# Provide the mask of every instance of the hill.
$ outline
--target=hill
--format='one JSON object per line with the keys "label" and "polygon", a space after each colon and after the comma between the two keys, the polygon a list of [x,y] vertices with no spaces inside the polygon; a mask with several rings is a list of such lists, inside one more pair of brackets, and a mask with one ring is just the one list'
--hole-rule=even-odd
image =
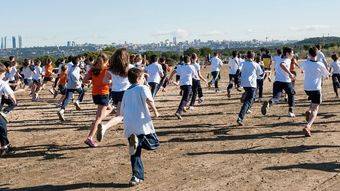
{"label": "hill", "polygon": [[301,41],[296,42],[295,44],[298,45],[307,45],[324,44],[340,44],[340,37],[316,37],[312,38],[308,38]]}

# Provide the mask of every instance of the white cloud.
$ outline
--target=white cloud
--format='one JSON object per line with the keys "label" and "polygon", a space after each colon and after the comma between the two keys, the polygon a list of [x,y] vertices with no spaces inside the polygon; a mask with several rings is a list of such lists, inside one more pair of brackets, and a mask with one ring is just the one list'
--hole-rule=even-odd
{"label": "white cloud", "polygon": [[307,26],[295,27],[296,26],[290,27],[290,30],[295,31],[305,32],[306,31],[317,31],[321,30],[330,29],[330,26],[328,25],[305,25]]}
{"label": "white cloud", "polygon": [[152,34],[152,36],[169,36],[176,37],[180,39],[182,39],[186,38],[190,36],[190,32],[184,29],[178,28],[178,29],[171,31],[159,31],[156,33]]}

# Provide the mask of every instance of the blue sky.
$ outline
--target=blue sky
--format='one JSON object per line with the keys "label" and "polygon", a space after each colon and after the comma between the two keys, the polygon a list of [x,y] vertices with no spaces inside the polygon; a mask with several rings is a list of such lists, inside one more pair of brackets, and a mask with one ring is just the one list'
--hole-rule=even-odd
{"label": "blue sky", "polygon": [[180,41],[197,39],[208,40],[248,40],[256,38],[262,40],[266,38],[273,39],[302,39],[306,37],[329,35],[340,36],[339,14],[340,0],[328,0],[324,1],[318,0],[126,0],[120,1],[108,0],[2,0],[0,16],[0,36],[22,35],[24,40],[24,46],[65,45],[67,40],[73,40],[77,43],[121,43],[125,41],[136,43],[157,42],[177,36]]}

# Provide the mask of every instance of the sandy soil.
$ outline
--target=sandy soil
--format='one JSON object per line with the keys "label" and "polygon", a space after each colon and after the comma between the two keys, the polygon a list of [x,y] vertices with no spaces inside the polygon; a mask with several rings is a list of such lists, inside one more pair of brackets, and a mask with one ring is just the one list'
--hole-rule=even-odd
{"label": "sandy soil", "polygon": [[[166,93],[161,92],[158,96],[156,104],[163,117],[153,120],[162,143],[160,148],[154,152],[144,151],[143,156],[145,168],[145,182],[132,190],[340,190],[340,129],[340,100],[335,100],[330,80],[326,81],[324,93],[324,102],[321,107],[319,116],[315,124],[312,138],[304,138],[301,131],[304,124],[304,112],[309,104],[304,93],[301,78],[297,84],[297,117],[293,119],[287,117],[288,107],[284,104],[275,106],[265,118],[260,113],[260,104],[256,103],[253,108],[253,113],[247,116],[244,127],[237,127],[235,121],[241,105],[238,92],[233,92],[233,97],[228,99],[225,92],[217,94],[205,88],[205,102],[190,113],[185,114],[183,121],[178,121],[173,115],[179,103],[178,87],[170,87]],[[123,137],[123,126],[119,125],[108,132],[103,142],[95,149],[88,148],[83,142],[88,134],[90,124],[94,118],[95,108],[88,93],[82,111],[76,111],[73,105],[68,107],[66,115],[67,121],[62,123],[58,120],[56,102],[45,89],[43,96],[44,102],[32,103],[26,92],[18,94],[19,105],[10,117],[9,138],[17,151],[15,155],[0,159],[0,190],[131,190],[128,186],[131,171],[126,141]],[[271,94],[272,84],[265,82],[265,97],[269,98]],[[224,73],[221,85],[225,90],[228,75]]]}

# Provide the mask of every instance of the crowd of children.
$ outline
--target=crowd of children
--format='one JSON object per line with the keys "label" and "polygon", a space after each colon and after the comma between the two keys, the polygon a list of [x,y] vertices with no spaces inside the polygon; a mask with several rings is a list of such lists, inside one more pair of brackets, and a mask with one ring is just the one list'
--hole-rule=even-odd
{"label": "crowd of children", "polygon": [[[102,52],[97,58],[78,56],[71,56],[67,59],[60,60],[56,70],[51,59],[47,59],[43,61],[27,59],[23,60],[22,66],[18,71],[15,57],[10,57],[9,61],[0,64],[0,89],[1,103],[0,130],[1,156],[14,152],[7,138],[7,115],[14,109],[17,104],[15,93],[19,85],[24,91],[29,90],[33,101],[41,101],[40,92],[45,89],[46,84],[50,82],[53,89],[49,89],[55,99],[59,94],[61,97],[57,102],[58,110],[57,114],[62,122],[66,120],[65,111],[69,103],[73,102],[77,110],[81,110],[81,104],[84,98],[86,87],[91,87],[93,103],[97,106],[96,116],[90,127],[90,131],[85,140],[85,144],[93,148],[97,147],[97,143],[94,138],[101,142],[107,130],[119,123],[124,122],[125,136],[128,140],[132,170],[131,185],[136,185],[144,180],[144,170],[141,155],[142,149],[153,150],[158,149],[159,141],[152,120],[149,108],[153,110],[155,118],[160,116],[155,105],[155,98],[160,89],[165,90],[168,84],[177,84],[180,88],[182,97],[174,116],[181,120],[183,112],[194,109],[195,104],[204,102],[201,81],[205,82],[209,87],[214,85],[216,94],[220,92],[219,82],[223,65],[224,65],[219,53],[215,52],[213,57],[208,59],[211,66],[211,75],[212,79],[208,82],[201,73],[201,66],[197,54],[187,55],[182,56],[179,64],[172,70],[165,58],[152,55],[149,61],[141,55],[130,55],[126,47],[116,50],[110,58]],[[274,105],[280,102],[284,91],[288,97],[288,117],[295,117],[294,109],[295,105],[295,82],[297,74],[296,67],[304,74],[304,89],[311,103],[305,114],[307,123],[303,129],[305,136],[311,136],[311,127],[316,118],[319,107],[322,102],[322,79],[329,77],[331,72],[335,96],[339,97],[338,89],[340,88],[340,64],[337,54],[332,55],[333,62],[329,66],[319,45],[310,49],[308,59],[300,65],[292,48],[287,47],[277,50],[277,54],[273,58],[268,50],[263,50],[262,54],[257,55],[250,50],[243,56],[235,50],[228,61],[229,81],[227,89],[227,97],[231,98],[231,92],[234,87],[240,92],[242,87],[244,91],[241,100],[243,104],[238,115],[237,124],[243,127],[246,114],[251,113],[251,109],[256,99],[261,103],[263,99],[264,80],[268,78],[269,82],[274,81],[272,99],[262,102],[261,113],[266,116]],[[102,121],[112,113],[115,114],[105,125]],[[272,65],[275,70],[275,80],[272,79]],[[74,99],[74,93],[78,93],[78,97]],[[176,75],[176,80],[171,79]]]}

